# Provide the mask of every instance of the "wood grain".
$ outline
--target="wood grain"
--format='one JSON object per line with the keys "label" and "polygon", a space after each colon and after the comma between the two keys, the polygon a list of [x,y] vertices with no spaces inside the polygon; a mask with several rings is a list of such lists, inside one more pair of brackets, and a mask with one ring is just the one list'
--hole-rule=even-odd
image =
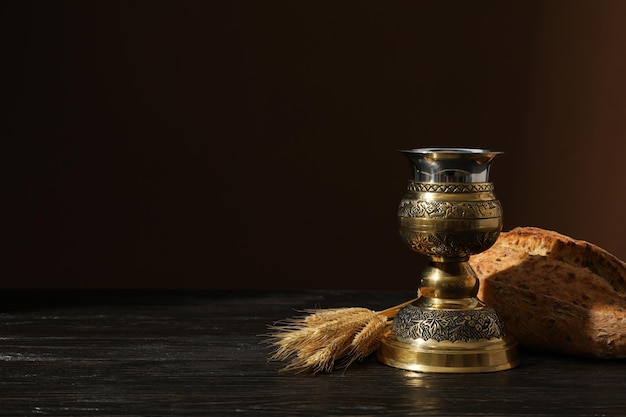
{"label": "wood grain", "polygon": [[11,290],[0,295],[0,416],[46,415],[51,416],[379,416],[483,416],[506,415],[626,416],[626,360],[583,360],[525,352],[523,365],[515,370],[486,374],[423,374],[402,371],[382,365],[371,359],[353,365],[345,371],[315,376],[278,373],[281,363],[267,363],[268,348],[262,342],[267,323],[295,315],[294,309],[358,306],[380,309],[408,300],[414,294],[399,292],[335,292],[313,291],[284,292],[70,291],[25,291]]}

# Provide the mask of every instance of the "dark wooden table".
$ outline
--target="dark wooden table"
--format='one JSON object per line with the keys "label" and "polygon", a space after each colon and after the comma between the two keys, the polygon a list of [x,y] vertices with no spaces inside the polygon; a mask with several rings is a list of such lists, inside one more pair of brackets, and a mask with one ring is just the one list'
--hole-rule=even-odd
{"label": "dark wooden table", "polygon": [[0,416],[276,416],[492,416],[507,415],[530,416],[626,416],[626,360],[599,361],[524,353],[524,365],[513,370],[486,374],[420,374],[387,367],[371,359],[353,365],[344,372],[313,376],[278,373],[281,364],[267,361],[269,350],[259,335],[265,333],[267,324],[294,315],[294,309],[321,307],[361,306],[376,309],[392,306],[411,297],[412,293],[338,292],[310,291],[306,292],[78,291],[24,291],[4,290],[1,296],[0,323]]}

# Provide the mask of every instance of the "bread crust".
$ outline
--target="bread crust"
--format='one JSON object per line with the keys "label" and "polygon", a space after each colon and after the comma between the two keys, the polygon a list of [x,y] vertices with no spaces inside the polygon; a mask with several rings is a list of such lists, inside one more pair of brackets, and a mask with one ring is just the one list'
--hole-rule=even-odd
{"label": "bread crust", "polygon": [[533,227],[520,227],[501,234],[494,246],[488,250],[471,258],[470,262],[480,281],[479,298],[499,312],[509,332],[527,349],[577,356],[609,358],[626,357],[626,264],[598,246],[551,231]]}

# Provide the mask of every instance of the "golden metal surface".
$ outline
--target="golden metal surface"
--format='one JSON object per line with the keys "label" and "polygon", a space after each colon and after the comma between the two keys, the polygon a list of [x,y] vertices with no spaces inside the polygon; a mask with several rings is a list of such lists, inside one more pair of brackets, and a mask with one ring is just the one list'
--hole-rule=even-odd
{"label": "golden metal surface", "polygon": [[465,149],[437,150],[407,150],[416,178],[450,178],[464,181],[410,181],[398,210],[400,235],[409,248],[430,258],[430,263],[422,273],[419,288],[419,299],[399,310],[390,329],[383,338],[376,358],[388,365],[408,370],[428,372],[489,372],[510,369],[521,362],[517,344],[507,333],[504,325],[495,311],[476,298],[479,282],[468,262],[470,256],[482,252],[494,244],[502,228],[502,208],[494,193],[493,184],[486,181],[488,174],[488,163],[498,154],[488,151]]}
{"label": "golden metal surface", "polygon": [[378,360],[390,366],[413,371],[448,373],[464,373],[493,372],[511,369],[519,365],[521,361],[516,343],[507,336],[487,341],[465,342],[440,342],[406,338],[399,337],[390,332],[385,336],[384,341],[377,353]]}

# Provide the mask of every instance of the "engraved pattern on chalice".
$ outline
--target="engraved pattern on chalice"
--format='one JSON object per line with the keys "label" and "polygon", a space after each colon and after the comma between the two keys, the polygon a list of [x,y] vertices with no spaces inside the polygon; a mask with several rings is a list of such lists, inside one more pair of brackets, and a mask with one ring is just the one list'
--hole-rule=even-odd
{"label": "engraved pattern on chalice", "polygon": [[405,369],[428,372],[487,372],[509,369],[520,364],[520,359],[517,344],[507,333],[504,325],[495,311],[476,298],[479,282],[468,263],[470,256],[486,250],[495,243],[502,228],[502,207],[494,192],[494,185],[488,181],[490,163],[501,153],[479,149],[454,148],[423,148],[401,151],[410,161],[412,176],[398,210],[400,236],[409,248],[431,259],[421,276],[418,299],[400,310],[395,318],[392,326],[383,339],[377,357],[382,363]]}

